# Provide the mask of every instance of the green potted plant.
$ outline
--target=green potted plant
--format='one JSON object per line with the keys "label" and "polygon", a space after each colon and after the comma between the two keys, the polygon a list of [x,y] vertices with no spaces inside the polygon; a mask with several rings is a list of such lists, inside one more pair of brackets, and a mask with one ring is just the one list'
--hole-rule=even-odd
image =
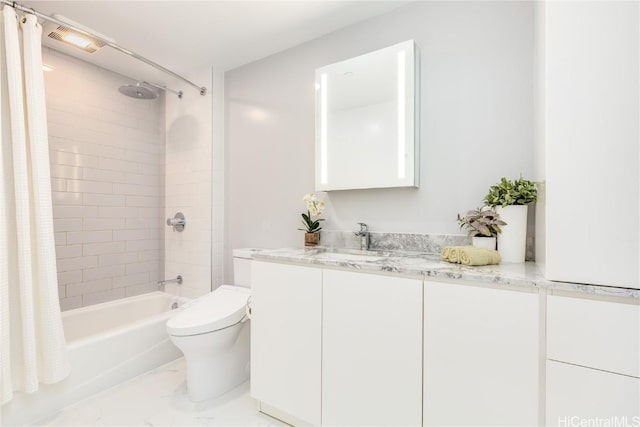
{"label": "green potted plant", "polygon": [[463,217],[458,213],[457,220],[461,229],[466,229],[469,235],[472,239],[473,246],[496,250],[496,237],[501,231],[501,226],[507,225],[493,209],[489,207],[483,207],[472,210],[469,210]]}
{"label": "green potted plant", "polygon": [[503,177],[496,185],[491,186],[488,193],[484,199],[486,205],[492,207],[508,225],[504,226],[498,237],[498,249],[504,262],[524,262],[525,258],[528,204],[535,202],[537,198],[537,190],[536,183],[521,177],[512,181]]}
{"label": "green potted plant", "polygon": [[320,231],[322,228],[319,223],[325,219],[321,218],[320,217],[324,211],[325,205],[324,201],[319,200],[314,193],[309,193],[303,197],[303,200],[306,204],[307,212],[301,214],[302,218],[302,222],[305,228],[301,228],[297,230],[305,231],[305,246],[318,246],[320,239]]}

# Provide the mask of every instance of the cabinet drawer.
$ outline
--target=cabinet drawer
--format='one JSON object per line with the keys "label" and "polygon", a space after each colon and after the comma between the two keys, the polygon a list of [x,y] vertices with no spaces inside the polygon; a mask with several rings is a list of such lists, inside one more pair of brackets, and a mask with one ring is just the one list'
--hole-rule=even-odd
{"label": "cabinet drawer", "polygon": [[640,378],[640,305],[557,296],[549,296],[547,303],[547,357],[550,359],[632,376]]}
{"label": "cabinet drawer", "polygon": [[554,426],[587,425],[586,421],[599,419],[603,422],[597,425],[606,425],[604,421],[612,420],[611,425],[617,420],[620,425],[637,425],[640,420],[640,379],[553,361],[547,361],[547,395],[546,426]]}

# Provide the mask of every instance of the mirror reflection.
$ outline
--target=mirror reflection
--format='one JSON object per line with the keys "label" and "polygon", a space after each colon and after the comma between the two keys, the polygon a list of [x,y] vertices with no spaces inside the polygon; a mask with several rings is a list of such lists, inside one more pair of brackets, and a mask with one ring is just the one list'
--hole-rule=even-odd
{"label": "mirror reflection", "polygon": [[415,162],[416,155],[415,142],[415,58],[413,41],[408,41],[393,46],[320,68],[316,70],[316,189],[321,191],[352,189],[417,186]]}

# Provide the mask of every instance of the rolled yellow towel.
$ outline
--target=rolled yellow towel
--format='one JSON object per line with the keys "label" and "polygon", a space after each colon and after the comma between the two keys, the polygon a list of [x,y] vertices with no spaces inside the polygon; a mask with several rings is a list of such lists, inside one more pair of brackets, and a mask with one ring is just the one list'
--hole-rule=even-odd
{"label": "rolled yellow towel", "polygon": [[447,262],[456,263],[473,266],[489,265],[498,264],[502,261],[498,251],[471,246],[449,246],[443,248],[441,252],[441,258]]}
{"label": "rolled yellow towel", "polygon": [[460,249],[464,246],[445,246],[442,250],[440,257],[444,260],[449,262],[460,263]]}
{"label": "rolled yellow towel", "polygon": [[499,252],[495,250],[488,249],[471,246],[466,246],[459,249],[459,262],[464,265],[477,266],[498,264],[502,261]]}

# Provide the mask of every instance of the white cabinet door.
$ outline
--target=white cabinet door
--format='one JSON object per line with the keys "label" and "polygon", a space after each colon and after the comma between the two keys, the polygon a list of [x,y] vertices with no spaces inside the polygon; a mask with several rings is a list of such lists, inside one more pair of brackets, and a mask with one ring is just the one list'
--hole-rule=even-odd
{"label": "white cabinet door", "polygon": [[628,426],[640,424],[640,379],[628,376],[552,361],[547,361],[547,399],[546,424],[550,426],[607,425],[621,425]]}
{"label": "white cabinet door", "polygon": [[538,425],[539,320],[538,315],[538,294],[525,292],[426,281],[424,291],[424,425]]}
{"label": "white cabinet door", "polygon": [[324,425],[394,425],[420,425],[422,408],[422,281],[395,277],[330,270],[324,270],[323,285],[323,302],[322,421]]}
{"label": "white cabinet door", "polygon": [[540,202],[546,207],[546,220],[536,221],[546,225],[544,236],[535,236],[546,240],[546,254],[538,253],[536,259],[546,260],[546,278],[552,280],[640,288],[638,261],[640,257],[639,163],[640,129],[638,118],[640,113],[639,80],[639,3],[635,1],[547,1],[544,22],[546,26],[544,55],[546,111],[546,139],[542,159],[546,159],[546,177],[537,177],[545,183]]}
{"label": "white cabinet door", "polygon": [[315,425],[320,425],[321,385],[321,312],[322,269],[255,261],[252,264],[252,309],[251,332],[251,396],[302,421]]}
{"label": "white cabinet door", "polygon": [[636,377],[640,377],[640,306],[636,303],[626,303],[550,295],[547,299],[547,358],[558,361]]}

